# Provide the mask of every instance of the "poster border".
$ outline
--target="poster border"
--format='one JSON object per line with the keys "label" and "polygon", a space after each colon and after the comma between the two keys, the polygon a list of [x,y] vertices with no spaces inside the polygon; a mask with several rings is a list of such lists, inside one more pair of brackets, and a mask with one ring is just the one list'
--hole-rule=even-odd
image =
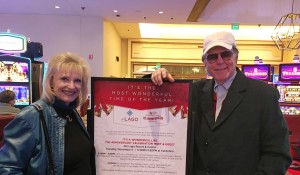
{"label": "poster border", "polygon": [[[186,144],[187,142],[186,149],[186,175],[192,173],[193,155],[193,149],[194,125],[194,114],[192,114],[191,105],[192,84],[193,80],[187,79],[176,79],[175,82],[178,83],[187,83],[189,84],[188,105],[188,115],[187,120],[188,118],[187,127],[187,139]],[[97,81],[124,81],[131,82],[129,81],[136,82],[152,82],[151,79],[147,78],[120,78],[100,77],[91,77],[91,98],[90,96],[91,103],[91,107],[88,111],[87,116],[87,129],[93,142],[94,142],[94,103],[95,85]],[[171,83],[170,81],[164,80],[164,83]]]}

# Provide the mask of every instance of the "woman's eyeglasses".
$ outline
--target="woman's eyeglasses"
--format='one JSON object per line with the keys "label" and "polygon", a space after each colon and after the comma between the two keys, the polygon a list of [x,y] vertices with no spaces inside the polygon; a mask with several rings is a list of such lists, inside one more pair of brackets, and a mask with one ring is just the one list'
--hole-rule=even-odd
{"label": "woman's eyeglasses", "polygon": [[226,61],[231,59],[232,55],[233,57],[233,52],[231,50],[227,50],[227,51],[220,52],[220,53],[209,54],[206,56],[206,60],[210,63],[213,63],[217,61],[218,57],[218,55],[220,55],[222,59]]}

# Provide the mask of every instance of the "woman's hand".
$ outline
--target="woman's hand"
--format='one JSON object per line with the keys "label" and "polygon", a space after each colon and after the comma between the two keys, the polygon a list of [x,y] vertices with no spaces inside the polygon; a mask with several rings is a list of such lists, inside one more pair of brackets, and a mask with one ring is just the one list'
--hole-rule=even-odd
{"label": "woman's hand", "polygon": [[156,70],[156,71],[152,73],[151,78],[152,82],[156,85],[160,85],[159,86],[163,84],[163,80],[168,80],[169,82],[173,82],[175,81],[171,74],[164,68],[159,68],[157,69]]}

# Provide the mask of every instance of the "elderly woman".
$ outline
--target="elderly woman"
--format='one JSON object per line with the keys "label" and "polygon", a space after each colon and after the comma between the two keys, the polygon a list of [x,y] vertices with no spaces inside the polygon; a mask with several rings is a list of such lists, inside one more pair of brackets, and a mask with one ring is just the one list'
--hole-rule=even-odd
{"label": "elderly woman", "polygon": [[[88,89],[87,85],[90,74],[89,67],[85,61],[78,56],[71,53],[63,53],[52,58],[49,63],[46,77],[44,82],[42,98],[28,107],[22,109],[20,113],[16,115],[13,121],[8,124],[4,131],[4,143],[0,151],[0,174],[9,174],[14,175],[19,174],[42,175],[49,174],[51,162],[49,157],[53,159],[54,175],[61,175],[74,174],[83,175],[81,174],[90,175],[95,174],[95,151],[93,143],[76,109],[81,104],[83,100],[87,98]],[[32,105],[36,105],[42,109],[47,129],[44,129],[41,123],[39,111]],[[47,130],[49,137],[50,153],[48,153],[47,146],[47,141],[44,131]]]}

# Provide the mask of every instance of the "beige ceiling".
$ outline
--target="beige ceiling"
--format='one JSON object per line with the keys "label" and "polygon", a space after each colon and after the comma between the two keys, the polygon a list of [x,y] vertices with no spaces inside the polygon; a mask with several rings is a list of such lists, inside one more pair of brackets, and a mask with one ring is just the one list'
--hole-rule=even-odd
{"label": "beige ceiling", "polygon": [[[277,24],[281,16],[285,15],[292,12],[292,4],[293,0],[146,0],[61,0],[1,0],[0,14],[7,14],[28,14],[51,15],[65,15],[88,16],[98,16],[103,18],[107,21],[112,22],[115,26],[122,38],[134,38],[138,37],[139,28],[138,23],[151,23],[170,24],[193,25],[209,24],[210,25],[226,25],[234,22],[238,22],[242,25],[252,25],[273,26]],[[294,13],[300,13],[300,0],[295,0],[293,10]],[[61,9],[54,9],[55,5],[61,6]],[[163,14],[159,14],[158,11],[163,11]],[[113,10],[119,10],[115,14]],[[197,8],[195,8],[195,3]]]}

